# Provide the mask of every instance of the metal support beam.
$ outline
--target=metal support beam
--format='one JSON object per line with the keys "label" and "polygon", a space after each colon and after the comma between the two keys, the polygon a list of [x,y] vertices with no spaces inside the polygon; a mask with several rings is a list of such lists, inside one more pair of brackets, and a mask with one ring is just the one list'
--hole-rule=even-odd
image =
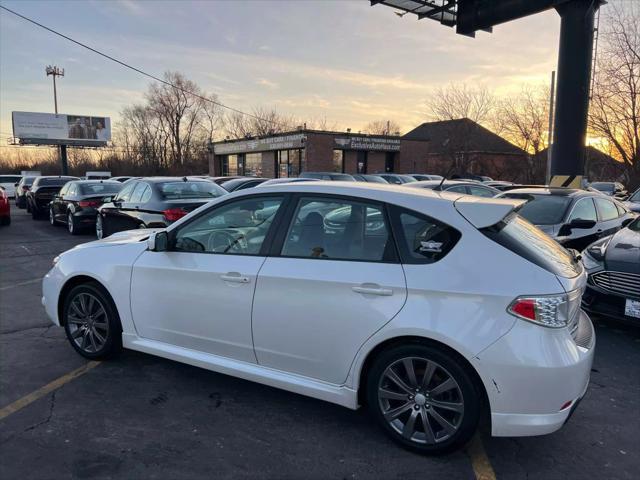
{"label": "metal support beam", "polygon": [[61,171],[61,175],[68,175],[68,168],[67,149],[67,145],[60,145],[60,153]]}
{"label": "metal support beam", "polygon": [[599,0],[575,0],[556,8],[561,17],[560,40],[558,62],[556,107],[551,158],[551,185],[580,186],[580,181],[583,174],[591,71],[594,34],[594,23],[595,13],[600,4]]}

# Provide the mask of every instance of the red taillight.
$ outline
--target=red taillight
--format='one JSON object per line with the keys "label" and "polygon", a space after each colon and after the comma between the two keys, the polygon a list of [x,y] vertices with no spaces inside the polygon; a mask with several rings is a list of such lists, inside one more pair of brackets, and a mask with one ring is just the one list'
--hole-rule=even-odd
{"label": "red taillight", "polygon": [[168,209],[163,211],[163,215],[166,220],[171,222],[176,221],[181,218],[185,216],[188,212],[181,208],[171,208],[173,209]]}
{"label": "red taillight", "polygon": [[536,320],[535,301],[531,299],[519,299],[511,305],[510,310],[514,313],[520,316],[534,321]]}
{"label": "red taillight", "polygon": [[100,206],[100,202],[98,201],[79,201],[79,206],[83,208],[93,207],[94,208]]}

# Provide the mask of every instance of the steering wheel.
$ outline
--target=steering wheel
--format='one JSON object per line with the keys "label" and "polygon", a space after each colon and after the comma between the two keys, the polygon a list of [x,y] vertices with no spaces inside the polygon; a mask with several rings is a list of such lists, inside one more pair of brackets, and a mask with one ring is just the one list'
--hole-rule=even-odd
{"label": "steering wheel", "polygon": [[210,234],[207,244],[207,251],[217,253],[238,252],[236,251],[244,252],[248,246],[245,238],[239,231],[237,237],[227,231],[219,230],[220,231],[215,231]]}

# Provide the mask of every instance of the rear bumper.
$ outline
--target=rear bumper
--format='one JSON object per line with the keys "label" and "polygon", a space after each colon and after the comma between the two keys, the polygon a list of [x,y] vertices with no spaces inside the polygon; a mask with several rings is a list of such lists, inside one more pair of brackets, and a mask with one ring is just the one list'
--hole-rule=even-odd
{"label": "rear bumper", "polygon": [[474,358],[476,368],[482,378],[489,399],[493,436],[529,436],[549,434],[561,428],[568,418],[574,407],[584,395],[588,387],[595,346],[595,336],[591,322],[587,314],[580,311],[581,336],[574,340],[568,329],[551,329],[518,320],[510,332]]}
{"label": "rear bumper", "polygon": [[96,221],[97,214],[97,210],[93,208],[86,208],[79,211],[74,212],[73,215],[74,219],[77,224],[82,226],[89,225],[95,225]]}

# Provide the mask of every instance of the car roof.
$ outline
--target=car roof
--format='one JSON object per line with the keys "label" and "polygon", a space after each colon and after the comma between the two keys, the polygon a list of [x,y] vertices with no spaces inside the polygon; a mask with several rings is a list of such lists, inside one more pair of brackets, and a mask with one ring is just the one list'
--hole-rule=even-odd
{"label": "car roof", "polygon": [[185,181],[186,178],[186,181],[194,182],[198,182],[211,183],[210,181],[202,178],[185,176],[187,177],[177,177],[140,177],[136,180],[144,181],[150,183],[157,183],[174,182]]}
{"label": "car roof", "polygon": [[566,188],[562,187],[545,187],[541,188],[518,188],[509,190],[503,193],[504,196],[512,194],[550,195],[559,196],[568,196],[572,197],[587,196],[597,196],[598,194],[579,189]]}
{"label": "car roof", "polygon": [[106,179],[101,180],[99,179],[90,179],[86,180],[76,180],[72,181],[73,183],[80,184],[102,184],[100,183],[113,184],[122,185],[122,183],[114,180]]}

